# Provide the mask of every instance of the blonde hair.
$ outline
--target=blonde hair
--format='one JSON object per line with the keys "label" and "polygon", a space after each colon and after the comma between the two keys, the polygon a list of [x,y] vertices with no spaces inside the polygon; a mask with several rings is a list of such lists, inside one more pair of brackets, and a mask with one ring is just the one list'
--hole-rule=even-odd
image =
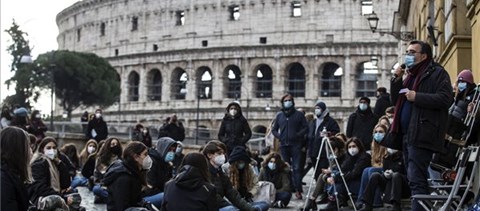
{"label": "blonde hair", "polygon": [[[371,145],[371,163],[372,167],[382,167],[383,165],[383,159],[387,153],[386,147],[382,146],[379,144],[374,140],[372,140]],[[373,132],[371,133],[375,133],[375,130],[378,128],[382,128],[386,134],[387,130],[387,126],[386,126],[382,124],[377,124],[374,128]]]}

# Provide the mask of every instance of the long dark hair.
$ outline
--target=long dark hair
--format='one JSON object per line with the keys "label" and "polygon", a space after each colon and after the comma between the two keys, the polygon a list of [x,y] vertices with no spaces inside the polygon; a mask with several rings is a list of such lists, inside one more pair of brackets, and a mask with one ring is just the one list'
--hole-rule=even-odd
{"label": "long dark hair", "polygon": [[271,159],[274,158],[275,158],[275,164],[276,168],[275,171],[283,171],[287,165],[282,159],[279,153],[273,152],[274,153],[270,153],[262,164],[262,167],[265,169],[269,168],[267,166]]}
{"label": "long dark hair", "polygon": [[182,161],[181,166],[180,168],[184,166],[185,165],[189,165],[197,168],[199,171],[202,177],[206,182],[210,182],[210,174],[208,168],[207,158],[201,153],[197,152],[191,152],[186,155]]}
{"label": "long dark hair", "polygon": [[143,143],[139,142],[130,142],[126,147],[123,152],[123,161],[125,165],[129,167],[133,172],[134,170],[134,174],[139,176],[141,181],[143,185],[147,185],[146,175],[147,171],[142,171],[141,168],[135,159],[136,157],[140,156],[142,152],[148,149]]}
{"label": "long dark hair", "polygon": [[[97,157],[99,159],[100,163],[108,165],[113,153],[112,153],[110,145],[113,140],[117,140],[119,146],[122,152],[122,147],[119,139],[115,137],[110,137],[106,139],[105,142],[98,152]],[[121,158],[121,155],[119,155],[119,158]]]}
{"label": "long dark hair", "polygon": [[0,133],[0,140],[1,144],[0,148],[1,160],[2,165],[6,165],[10,171],[14,174],[18,175],[22,181],[27,183],[32,181],[30,165],[31,153],[31,149],[29,145],[29,139],[27,133],[23,130],[17,127],[10,126],[3,129]]}
{"label": "long dark hair", "polygon": [[41,142],[39,144],[37,148],[37,152],[44,154],[44,149],[43,149],[48,143],[52,142],[56,145],[57,149],[57,154],[58,152],[58,144],[55,138],[51,137],[47,137],[43,138]]}
{"label": "long dark hair", "polygon": [[70,143],[61,147],[60,151],[66,155],[75,166],[76,168],[80,168],[79,163],[79,158],[76,146],[74,144]]}

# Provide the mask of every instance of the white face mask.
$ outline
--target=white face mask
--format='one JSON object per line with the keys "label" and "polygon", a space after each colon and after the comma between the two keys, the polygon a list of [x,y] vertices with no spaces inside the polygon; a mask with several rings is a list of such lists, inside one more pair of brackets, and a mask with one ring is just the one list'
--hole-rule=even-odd
{"label": "white face mask", "polygon": [[320,116],[322,114],[322,110],[320,109],[315,109],[315,114],[316,116]]}
{"label": "white face mask", "polygon": [[95,116],[97,118],[99,118],[103,115],[100,113],[96,113]]}
{"label": "white face mask", "polygon": [[89,154],[94,153],[96,150],[97,149],[93,146],[88,146],[87,151]]}
{"label": "white face mask", "polygon": [[40,113],[39,115],[38,113],[35,117],[40,119],[41,117]]}
{"label": "white face mask", "polygon": [[151,158],[149,157],[151,156],[147,156],[143,159],[142,168],[145,170],[149,170],[152,166],[153,162]]}
{"label": "white face mask", "polygon": [[362,112],[363,111],[367,110],[368,106],[366,103],[361,103],[359,104],[359,108]]}
{"label": "white face mask", "polygon": [[387,153],[389,154],[393,154],[397,152],[398,150],[393,149],[389,148],[387,148]]}
{"label": "white face mask", "polygon": [[358,148],[354,147],[355,148],[349,148],[348,151],[351,156],[353,156],[357,155],[359,151]]}
{"label": "white face mask", "polygon": [[48,149],[46,150],[45,151],[45,155],[49,158],[53,160],[56,156],[56,152],[57,153],[55,149]]}
{"label": "white face mask", "polygon": [[221,154],[223,155],[217,155],[214,159],[214,163],[218,166],[220,166],[224,164],[226,160],[225,155]]}
{"label": "white face mask", "polygon": [[237,110],[233,109],[231,109],[230,108],[229,113],[231,116],[235,116],[237,114]]}

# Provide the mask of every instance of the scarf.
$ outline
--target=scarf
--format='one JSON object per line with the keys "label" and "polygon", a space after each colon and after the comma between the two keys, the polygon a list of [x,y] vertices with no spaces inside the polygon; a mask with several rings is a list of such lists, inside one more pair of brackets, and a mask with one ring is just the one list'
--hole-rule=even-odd
{"label": "scarf", "polygon": [[57,192],[59,192],[61,191],[60,186],[60,180],[59,171],[56,164],[49,158],[44,154],[42,153],[36,152],[33,156],[31,160],[31,165],[35,160],[39,159],[43,159],[46,160],[49,166],[48,171],[49,169],[50,177],[50,184],[53,189]]}
{"label": "scarf", "polygon": [[[403,82],[403,84],[402,88],[408,88],[408,86],[414,79],[412,89],[410,90],[417,91],[421,79],[423,74],[425,73],[428,67],[432,62],[432,59],[427,59],[415,65],[411,68],[409,69],[409,73],[406,78]],[[403,105],[406,101],[407,100],[405,96],[405,94],[401,94],[397,100],[395,107],[395,111],[394,119],[391,126],[392,130],[391,132],[395,134],[398,133],[399,129],[400,121],[400,117],[399,112],[400,112]]]}

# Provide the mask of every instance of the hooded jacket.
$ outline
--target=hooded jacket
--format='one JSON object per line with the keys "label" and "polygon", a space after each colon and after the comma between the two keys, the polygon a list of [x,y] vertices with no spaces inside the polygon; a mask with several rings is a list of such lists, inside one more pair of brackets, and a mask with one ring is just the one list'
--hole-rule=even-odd
{"label": "hooded jacket", "polygon": [[198,168],[188,165],[181,167],[178,175],[173,179],[166,183],[165,188],[164,196],[161,209],[165,211],[170,210],[174,211],[178,210],[201,211],[217,211],[218,207],[216,199],[216,191],[214,186],[208,182],[204,180]]}
{"label": "hooded jacket", "polygon": [[296,146],[301,147],[303,143],[304,137],[308,129],[308,125],[304,114],[296,109],[294,101],[292,98],[293,106],[288,109],[284,108],[282,103],[282,110],[276,114],[276,118],[272,130],[273,135],[280,140],[280,146]]}
{"label": "hooded jacket", "polygon": [[108,195],[107,202],[107,210],[124,210],[130,207],[141,207],[143,202],[142,195],[142,183],[140,179],[140,175],[137,175],[134,170],[132,170],[133,167],[128,166],[121,160],[117,160],[111,164],[107,170],[103,179],[103,183],[107,186]]}
{"label": "hooded jacket", "polygon": [[[107,138],[108,134],[108,130],[106,122],[102,119],[104,118],[102,117],[98,118],[95,118],[91,120],[88,122],[86,134],[87,140],[91,139],[95,139],[98,142]],[[97,135],[94,138],[92,135],[92,129],[94,129]]]}
{"label": "hooded jacket", "polygon": [[[240,105],[235,102],[231,102],[226,108],[226,113],[221,123],[218,135],[218,139],[222,142],[226,144],[228,151],[231,152],[235,146],[240,146],[246,146],[245,145],[251,137],[252,133],[249,125],[247,121],[243,115]],[[229,108],[234,105],[238,108],[236,115],[232,117],[229,113]]]}
{"label": "hooded jacket", "polygon": [[[326,128],[328,134],[331,135],[337,134],[340,130],[338,123],[331,117],[329,115],[329,110],[325,107],[321,115],[316,119],[310,123],[307,137],[308,141],[308,153],[309,157],[317,157],[319,152],[323,137],[320,137],[324,127]],[[324,147],[322,150],[321,158],[326,158],[326,152],[325,150],[327,145],[324,145]],[[317,119],[323,119],[321,123],[317,127]],[[318,102],[316,106],[318,106]]]}
{"label": "hooded jacket", "polygon": [[167,153],[172,146],[177,143],[171,138],[167,137],[161,137],[158,141],[155,149],[149,149],[148,153],[152,159],[153,163],[151,168],[147,174],[147,181],[149,185],[151,185],[155,193],[164,192],[164,186],[167,181],[173,177],[173,167],[174,167],[172,162],[165,162],[165,158]]}
{"label": "hooded jacket", "polygon": [[346,136],[350,138],[355,137],[359,138],[364,146],[366,151],[370,150],[371,146],[371,142],[373,138],[373,130],[378,121],[378,117],[372,112],[370,104],[365,111],[362,111],[357,107],[356,111],[349,116],[347,124]]}

